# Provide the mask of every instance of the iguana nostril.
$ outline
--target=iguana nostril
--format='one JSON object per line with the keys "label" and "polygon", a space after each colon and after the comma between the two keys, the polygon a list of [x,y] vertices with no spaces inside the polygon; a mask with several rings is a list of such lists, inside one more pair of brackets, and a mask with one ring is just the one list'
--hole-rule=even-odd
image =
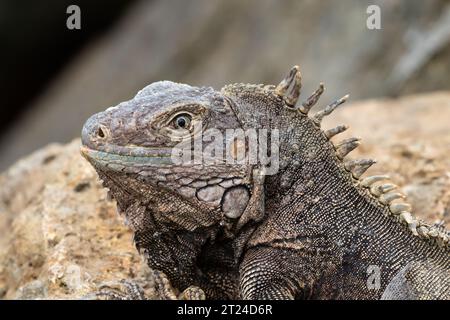
{"label": "iguana nostril", "polygon": [[105,138],[105,134],[103,130],[101,130],[103,129],[99,127],[97,130],[97,136],[101,138]]}

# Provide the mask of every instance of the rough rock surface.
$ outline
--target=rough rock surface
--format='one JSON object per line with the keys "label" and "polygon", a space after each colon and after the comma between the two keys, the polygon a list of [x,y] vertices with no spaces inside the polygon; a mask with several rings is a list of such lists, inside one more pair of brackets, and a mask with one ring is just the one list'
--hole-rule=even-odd
{"label": "rough rock surface", "polygon": [[106,200],[106,192],[101,186],[95,173],[79,153],[80,143],[78,139],[67,145],[50,145],[19,161],[0,177],[0,231],[0,294],[7,298],[79,298],[93,291],[97,285],[106,281],[134,277],[139,273],[141,260],[132,244],[132,235],[116,212],[114,203]]}
{"label": "rough rock surface", "polygon": [[[101,186],[93,169],[79,154],[79,139],[67,145],[50,145],[19,161],[0,176],[0,297],[9,299],[64,298],[81,298],[93,291],[104,282],[126,278],[144,278],[147,270],[132,243],[132,235],[116,211],[114,201],[107,201],[106,192]],[[439,92],[431,94],[405,97],[397,100],[375,100],[356,103],[342,109],[323,123],[326,128],[343,123],[349,124],[351,128],[348,133],[363,138],[363,144],[352,153],[352,157],[368,157],[377,159],[379,164],[370,169],[370,173],[388,173],[407,195],[417,216],[432,221],[443,220],[449,225],[450,217],[450,127],[447,122],[450,117],[450,92]]]}

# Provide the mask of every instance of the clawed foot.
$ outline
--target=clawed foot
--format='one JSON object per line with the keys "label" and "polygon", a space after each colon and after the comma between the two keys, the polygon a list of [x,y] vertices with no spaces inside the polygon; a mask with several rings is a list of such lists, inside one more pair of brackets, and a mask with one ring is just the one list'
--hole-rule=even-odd
{"label": "clawed foot", "polygon": [[195,286],[191,286],[185,289],[182,293],[178,295],[176,294],[177,290],[172,287],[169,280],[166,275],[162,272],[157,270],[152,270],[151,275],[152,280],[153,278],[153,287],[155,291],[157,296],[162,300],[205,300],[206,298],[204,291],[200,288]]}
{"label": "clawed foot", "polygon": [[97,293],[95,293],[97,299],[106,300],[147,300],[145,292],[141,284],[139,284],[135,281],[131,280],[122,280],[116,281],[108,282],[102,285]]}
{"label": "clawed foot", "polygon": [[91,295],[84,297],[88,299],[115,300],[205,300],[206,296],[203,290],[195,286],[191,286],[185,289],[181,294],[177,294],[177,290],[172,287],[166,275],[159,271],[152,269],[144,286],[144,281],[130,280],[123,280],[105,283],[104,285],[100,286],[99,291]]}

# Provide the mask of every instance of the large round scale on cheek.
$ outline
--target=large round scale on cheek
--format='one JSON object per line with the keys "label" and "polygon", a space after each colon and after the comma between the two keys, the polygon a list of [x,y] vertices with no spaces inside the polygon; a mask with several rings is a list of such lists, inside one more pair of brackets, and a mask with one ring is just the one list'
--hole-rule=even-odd
{"label": "large round scale on cheek", "polygon": [[247,187],[243,185],[232,187],[226,190],[222,200],[222,212],[229,218],[235,219],[240,217],[244,211],[246,207],[250,197],[250,193]]}
{"label": "large round scale on cheek", "polygon": [[221,199],[224,192],[224,188],[218,185],[213,185],[211,186],[207,186],[199,189],[196,194],[197,198],[202,201],[209,202],[215,202],[220,200]]}

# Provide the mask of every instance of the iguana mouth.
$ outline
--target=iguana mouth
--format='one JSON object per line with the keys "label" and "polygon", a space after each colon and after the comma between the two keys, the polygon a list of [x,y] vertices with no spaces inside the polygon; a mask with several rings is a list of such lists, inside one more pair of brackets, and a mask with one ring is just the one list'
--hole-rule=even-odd
{"label": "iguana mouth", "polygon": [[80,149],[82,156],[92,163],[115,171],[122,171],[128,167],[157,167],[163,165],[173,165],[172,158],[172,148],[144,148],[140,147],[124,148],[118,149],[113,152],[92,149],[82,145]]}

